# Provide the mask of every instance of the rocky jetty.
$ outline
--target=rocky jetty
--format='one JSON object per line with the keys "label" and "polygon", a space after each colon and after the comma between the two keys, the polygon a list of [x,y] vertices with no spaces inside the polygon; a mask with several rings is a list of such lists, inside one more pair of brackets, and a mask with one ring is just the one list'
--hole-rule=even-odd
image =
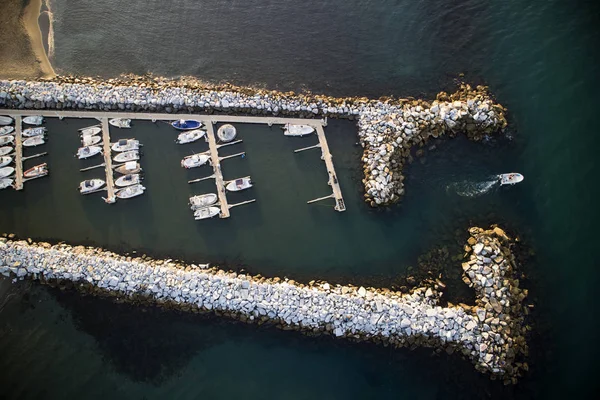
{"label": "rocky jetty", "polygon": [[509,249],[509,239],[500,228],[485,230],[472,227],[463,265],[464,281],[476,291],[476,305],[440,305],[442,285],[433,282],[413,289],[405,294],[385,289],[358,287],[313,281],[307,285],[286,279],[255,276],[159,260],[125,257],[96,248],[0,239],[0,273],[18,279],[28,278],[50,284],[70,283],[79,289],[101,295],[115,296],[133,302],[142,301],[190,311],[213,312],[249,322],[272,323],[284,329],[293,329],[311,333],[324,333],[356,340],[368,340],[398,347],[428,346],[451,353],[456,351],[474,362],[476,369],[513,383],[527,366],[522,360],[527,353],[527,345],[524,338],[523,301],[527,294],[515,277],[515,260]]}
{"label": "rocky jetty", "polygon": [[348,118],[357,120],[359,140],[364,150],[362,159],[364,172],[365,201],[372,206],[385,205],[398,201],[404,193],[402,168],[413,146],[421,146],[432,137],[463,132],[471,139],[477,140],[484,136],[506,128],[505,109],[491,98],[486,87],[462,84],[454,94],[439,93],[434,101],[385,98],[371,99],[360,97],[337,98],[307,93],[300,94],[239,87],[227,84],[212,85],[187,78],[172,80],[160,78],[130,76],[104,81],[94,79],[59,76],[49,80],[35,82],[21,81],[0,81],[0,107],[23,109],[57,109],[179,113],[224,113],[279,116]]}

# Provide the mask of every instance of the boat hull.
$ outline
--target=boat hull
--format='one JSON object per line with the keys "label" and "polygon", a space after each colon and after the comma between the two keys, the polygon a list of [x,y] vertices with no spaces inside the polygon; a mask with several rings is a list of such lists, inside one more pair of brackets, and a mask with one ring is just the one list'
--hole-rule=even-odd
{"label": "boat hull", "polygon": [[139,173],[142,170],[139,163],[136,163],[136,164],[135,168],[131,169],[132,168],[128,169],[126,165],[122,165],[116,168],[115,167],[115,171],[123,175],[127,175]]}
{"label": "boat hull", "polygon": [[116,118],[117,119],[113,119],[109,120],[109,124],[115,127],[120,128],[130,128],[131,126],[131,121],[130,119],[126,119]]}
{"label": "boat hull", "polygon": [[134,139],[127,139],[127,141],[123,143],[120,141],[116,143],[114,143],[111,147],[112,150],[116,152],[124,152],[134,150],[138,150],[140,146],[139,141]]}
{"label": "boat hull", "polygon": [[89,194],[97,191],[103,188],[106,184],[104,180],[98,179],[90,179],[92,180],[87,180],[80,183],[79,190],[81,194],[86,195],[84,194]]}
{"label": "boat hull", "polygon": [[11,178],[0,178],[0,190],[3,189],[5,189],[12,186],[14,182],[15,181]]}
{"label": "boat hull", "polygon": [[184,131],[197,129],[201,127],[202,125],[203,124],[199,121],[195,120],[180,120],[176,121],[173,121],[171,124],[175,129]]}
{"label": "boat hull", "polygon": [[0,147],[0,156],[5,156],[13,152],[15,150],[10,146],[3,146],[5,147]]}
{"label": "boat hull", "polygon": [[0,136],[1,136],[12,133],[14,131],[14,127],[10,126],[5,126],[1,128],[0,129]]}
{"label": "boat hull", "polygon": [[181,163],[182,167],[189,169],[192,168],[198,167],[204,165],[210,160],[210,156],[202,154],[200,155],[195,155],[189,156],[183,159]]}
{"label": "boat hull", "polygon": [[45,144],[45,141],[43,137],[39,136],[35,136],[27,139],[22,142],[22,146],[27,147],[34,147]]}
{"label": "boat hull", "polygon": [[252,187],[253,185],[250,179],[251,178],[243,178],[241,179],[237,179],[228,183],[226,186],[227,191],[232,191],[232,192],[245,190]]}
{"label": "boat hull", "polygon": [[37,127],[33,128],[28,128],[22,131],[22,136],[25,137],[31,137],[42,136],[46,133],[47,129],[44,127]]}
{"label": "boat hull", "polygon": [[194,142],[202,138],[206,133],[205,131],[199,130],[190,130],[192,131],[187,131],[179,135],[176,141],[176,143],[181,144],[185,144]]}
{"label": "boat hull", "polygon": [[194,213],[195,220],[209,219],[214,217],[220,214],[220,208],[216,207],[206,207],[196,210]]}
{"label": "boat hull", "polygon": [[23,175],[26,178],[34,178],[44,176],[48,174],[47,163],[45,163],[33,167],[24,172]]}
{"label": "boat hull", "polygon": [[302,125],[286,124],[283,129],[284,129],[284,135],[287,136],[303,136],[308,135],[314,132],[315,130],[312,126],[306,125]]}
{"label": "boat hull", "polygon": [[15,168],[11,167],[2,167],[4,168],[0,168],[0,178],[5,178],[10,176],[15,172]]}
{"label": "boat hull", "polygon": [[12,117],[4,116],[0,116],[0,126],[4,126],[9,125],[13,123],[13,119]]}
{"label": "boat hull", "polygon": [[139,160],[139,152],[135,150],[131,150],[129,151],[123,152],[117,155],[113,158],[115,162],[121,162],[134,161]]}
{"label": "boat hull", "polygon": [[506,185],[513,185],[517,183],[521,182],[524,180],[524,176],[522,174],[518,173],[510,173],[508,174],[503,174],[499,175],[499,178],[501,186]]}
{"label": "boat hull", "polygon": [[194,210],[210,206],[216,203],[218,199],[217,195],[213,193],[209,193],[207,194],[190,197],[189,202],[191,209]]}
{"label": "boat hull", "polygon": [[91,146],[96,145],[100,143],[102,139],[100,136],[84,136],[82,139],[82,145],[85,146]]}
{"label": "boat hull", "polygon": [[14,136],[10,135],[5,135],[7,136],[0,136],[0,145],[4,145],[15,142],[14,141]]}
{"label": "boat hull", "polygon": [[102,149],[100,146],[87,146],[79,149],[77,155],[79,159],[86,159],[101,153]]}
{"label": "boat hull", "polygon": [[118,187],[125,187],[141,183],[142,179],[142,178],[140,174],[128,174],[130,175],[126,175],[122,176],[115,180],[115,185]]}
{"label": "boat hull", "polygon": [[80,131],[81,136],[91,136],[96,135],[101,133],[101,128],[97,126],[90,126],[92,127],[82,128]]}
{"label": "boat hull", "polygon": [[23,119],[23,123],[30,125],[40,125],[42,124],[44,119],[43,118],[42,116],[29,116],[24,118]]}
{"label": "boat hull", "polygon": [[12,157],[8,156],[4,156],[0,157],[0,167],[3,167],[9,164],[13,161]]}
{"label": "boat hull", "polygon": [[121,189],[115,193],[115,197],[122,199],[126,199],[138,196],[144,193],[145,189],[145,187],[139,184],[129,186],[125,188]]}

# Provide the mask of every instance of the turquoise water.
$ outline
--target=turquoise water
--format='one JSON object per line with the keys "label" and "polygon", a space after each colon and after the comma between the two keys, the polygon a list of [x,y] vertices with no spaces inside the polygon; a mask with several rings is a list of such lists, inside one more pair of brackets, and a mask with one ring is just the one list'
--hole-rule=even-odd
{"label": "turquoise water", "polygon": [[[207,79],[285,89],[305,89],[339,95],[433,95],[461,72],[471,81],[488,83],[499,101],[509,108],[510,136],[484,144],[469,143],[463,138],[440,142],[407,168],[407,194],[402,203],[386,211],[371,210],[361,203],[359,153],[353,124],[338,120],[326,128],[348,209],[340,215],[327,205],[305,206],[305,200],[326,194],[325,169],[317,153],[292,154],[292,149],[313,143],[290,141],[264,127],[238,126],[248,158],[224,161],[225,176],[252,175],[258,186],[242,196],[256,196],[258,203],[233,209],[231,220],[194,223],[185,205],[186,197],[197,189],[184,183],[189,175],[177,165],[185,151],[172,143],[172,131],[149,123],[136,125],[132,133],[146,144],[142,161],[147,173],[148,196],[108,207],[99,198],[81,198],[74,190],[81,177],[78,161],[70,156],[77,144],[74,132],[84,121],[49,121],[51,179],[30,183],[24,193],[0,192],[0,229],[24,236],[98,244],[126,252],[135,249],[156,255],[242,266],[255,273],[388,285],[408,273],[419,255],[440,244],[459,251],[457,232],[475,224],[499,222],[518,234],[531,255],[523,269],[533,305],[530,372],[517,386],[505,387],[475,372],[470,364],[453,356],[432,357],[429,350],[398,350],[321,338],[193,316],[136,308],[24,283],[1,282],[0,340],[3,392],[7,398],[199,398],[399,398],[559,398],[589,395],[593,386],[596,264],[594,254],[595,91],[598,86],[596,11],[590,4],[556,1],[521,4],[496,1],[424,2],[231,2],[214,4],[194,1],[106,3],[58,0],[51,3],[55,16],[55,66],[58,71],[109,76],[124,72],[151,72],[171,76],[191,74]],[[477,197],[460,196],[455,188],[476,187],[493,174],[511,171],[524,173],[525,182],[507,190],[494,189]]]}

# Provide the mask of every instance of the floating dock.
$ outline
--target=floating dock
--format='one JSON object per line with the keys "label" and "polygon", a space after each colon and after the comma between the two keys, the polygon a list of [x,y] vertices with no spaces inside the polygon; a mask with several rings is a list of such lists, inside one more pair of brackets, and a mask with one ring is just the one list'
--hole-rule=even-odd
{"label": "floating dock", "polygon": [[22,146],[22,121],[20,115],[14,116],[15,128],[15,178],[16,176],[15,185],[15,190],[22,190],[24,185],[23,167]]}
{"label": "floating dock", "polygon": [[105,200],[108,204],[114,203],[116,199],[114,191],[114,179],[112,166],[110,134],[108,121],[108,117],[102,117],[101,120],[102,133],[104,162],[106,175],[106,184],[107,196]]}
{"label": "floating dock", "polygon": [[211,159],[211,162],[214,172],[215,183],[217,188],[217,193],[219,200],[219,204],[221,209],[220,218],[226,218],[230,217],[229,204],[228,206],[225,189],[225,185],[220,165],[220,160],[216,140],[214,134],[213,124],[207,121],[206,125],[207,133],[207,137]]}
{"label": "floating dock", "polygon": [[329,177],[329,181],[328,183],[332,188],[333,193],[333,197],[336,202],[334,209],[337,211],[342,212],[346,210],[345,204],[343,199],[342,194],[337,177],[335,171],[331,155],[322,125],[315,126],[317,133],[319,141],[320,146],[322,151],[322,158],[325,162]]}

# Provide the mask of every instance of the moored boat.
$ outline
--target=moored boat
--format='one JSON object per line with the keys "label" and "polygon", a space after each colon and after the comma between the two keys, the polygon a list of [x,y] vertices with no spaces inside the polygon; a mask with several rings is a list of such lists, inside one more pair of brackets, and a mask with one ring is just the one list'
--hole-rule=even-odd
{"label": "moored boat", "polygon": [[4,168],[0,168],[0,178],[5,178],[11,175],[15,172],[15,168],[11,167],[2,167]]}
{"label": "moored boat", "polygon": [[212,193],[205,194],[193,196],[189,198],[189,203],[192,210],[196,210],[202,208],[210,206],[216,203],[218,198],[216,194]]}
{"label": "moored boat", "polygon": [[98,146],[86,146],[78,149],[77,156],[80,159],[86,159],[98,154],[102,151],[102,147]]}
{"label": "moored boat", "polygon": [[237,136],[237,132],[235,127],[233,125],[229,124],[225,124],[220,127],[219,128],[217,132],[217,136],[221,142],[229,142],[233,140]]}
{"label": "moored boat", "polygon": [[123,152],[116,155],[113,159],[116,162],[123,162],[139,160],[139,152],[136,150],[131,150],[129,151]]}
{"label": "moored boat", "polygon": [[198,140],[203,137],[206,133],[207,132],[199,129],[188,131],[187,131],[180,134],[176,140],[176,143],[180,144],[184,144],[194,142]]}
{"label": "moored boat", "polygon": [[116,127],[121,128],[131,128],[131,119],[128,119],[117,118],[109,120],[109,124]]}
{"label": "moored boat", "polygon": [[195,120],[189,120],[179,119],[181,120],[174,121],[170,124],[176,129],[181,130],[192,130],[200,128],[202,126],[202,122]]}
{"label": "moored boat", "polygon": [[45,143],[43,136],[35,136],[27,139],[22,142],[22,146],[27,147],[33,147],[37,146],[42,145]]}
{"label": "moored boat", "polygon": [[13,123],[13,118],[8,116],[0,116],[0,126],[2,126],[9,125]]}
{"label": "moored boat", "polygon": [[4,147],[0,147],[0,156],[4,156],[9,154],[13,152],[14,151],[13,147],[9,146],[2,146]]}
{"label": "moored boat", "polygon": [[12,135],[6,135],[4,136],[0,136],[0,145],[4,145],[6,144],[13,143],[14,139],[14,136]]}
{"label": "moored boat", "polygon": [[131,198],[143,194],[146,188],[140,184],[134,184],[136,185],[129,186],[119,190],[115,193],[116,197],[123,199]]}
{"label": "moored boat", "polygon": [[26,137],[30,137],[41,136],[45,134],[47,130],[47,128],[43,127],[36,127],[32,128],[28,128],[23,130],[22,132],[22,136]]}
{"label": "moored boat", "polygon": [[520,182],[524,180],[524,176],[522,174],[518,173],[509,173],[505,174],[498,175],[500,182],[501,186],[504,185],[513,185]]}
{"label": "moored boat", "polygon": [[135,161],[129,161],[115,168],[114,170],[119,173],[123,175],[139,173],[142,170],[140,164]]}
{"label": "moored boat", "polygon": [[3,189],[5,189],[12,186],[14,182],[15,181],[11,178],[0,178],[0,190]]}
{"label": "moored boat", "polygon": [[79,130],[81,136],[92,136],[101,133],[102,129],[98,126],[92,126],[84,128],[83,128]]}
{"label": "moored boat", "polygon": [[113,144],[112,145],[112,150],[116,152],[123,152],[133,150],[138,150],[140,145],[139,141],[134,139],[122,139],[117,142]]}
{"label": "moored boat", "polygon": [[89,179],[91,180],[86,180],[81,182],[79,186],[79,190],[81,194],[88,194],[97,191],[105,186],[105,181],[101,179]]}
{"label": "moored boat", "polygon": [[15,128],[12,126],[4,126],[0,128],[0,136],[12,133],[13,132]]}
{"label": "moored boat", "polygon": [[198,153],[200,154],[195,154],[188,156],[185,157],[181,162],[181,166],[185,168],[193,168],[198,167],[205,164],[210,160],[210,156],[206,154]]}
{"label": "moored boat", "polygon": [[250,177],[246,177],[242,178],[239,178],[229,182],[226,186],[226,189],[230,191],[239,191],[247,189],[253,186]]}
{"label": "moored boat", "polygon": [[48,174],[48,172],[47,163],[43,163],[35,166],[27,170],[22,175],[26,178],[34,178],[44,176]]}
{"label": "moored boat", "polygon": [[42,116],[28,116],[24,118],[23,119],[23,123],[30,125],[40,125],[43,123],[44,119]]}
{"label": "moored boat", "polygon": [[142,179],[143,179],[141,175],[136,173],[137,174],[124,175],[115,180],[115,185],[118,187],[124,187],[132,185],[141,183]]}
{"label": "moored boat", "polygon": [[219,207],[204,207],[198,209],[194,211],[194,214],[195,220],[207,219],[212,218],[220,214],[221,210]]}
{"label": "moored boat", "polygon": [[4,156],[0,157],[0,167],[3,167],[9,164],[13,161],[12,157],[8,156]]}
{"label": "moored boat", "polygon": [[284,135],[289,136],[304,136],[310,134],[316,130],[311,126],[310,125],[296,124],[288,124],[290,123],[283,125],[285,126],[281,129],[284,129]]}
{"label": "moored boat", "polygon": [[83,146],[90,146],[95,145],[100,143],[102,139],[100,136],[83,136],[81,141]]}

